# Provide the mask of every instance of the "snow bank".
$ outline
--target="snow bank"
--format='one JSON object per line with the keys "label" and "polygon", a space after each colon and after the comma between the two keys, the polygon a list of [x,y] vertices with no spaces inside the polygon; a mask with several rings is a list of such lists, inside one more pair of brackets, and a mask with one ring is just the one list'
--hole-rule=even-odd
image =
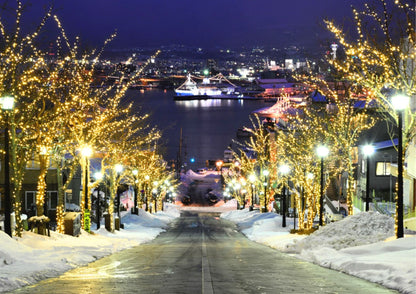
{"label": "snow bank", "polygon": [[394,225],[394,219],[388,216],[374,212],[361,212],[357,214],[343,219],[339,221],[330,223],[316,231],[302,240],[294,244],[291,248],[294,252],[299,253],[303,250],[306,250],[318,247],[325,247],[332,248],[337,250],[350,247],[369,244],[382,241],[395,234]]}
{"label": "snow bank", "polygon": [[0,292],[9,291],[21,287],[36,283],[44,279],[57,276],[70,269],[81,266],[118,251],[129,248],[154,239],[160,233],[180,214],[177,208],[171,204],[167,204],[164,210],[152,215],[142,210],[137,215],[132,215],[124,211],[121,218],[125,228],[112,234],[102,227],[98,230],[94,230],[97,224],[92,224],[93,233],[84,232],[78,237],[61,234],[51,231],[51,237],[44,236],[29,232],[23,232],[22,238],[11,238],[0,230]]}
{"label": "snow bank", "polygon": [[[261,214],[257,211],[242,210],[223,213],[221,217],[236,223],[240,229],[249,239],[259,242],[288,253],[293,253],[297,257],[316,264],[343,272],[374,282],[381,284],[389,288],[398,290],[403,293],[416,293],[416,235],[410,235],[405,238],[395,239],[394,221],[391,217],[374,212],[361,212],[337,222],[331,223],[321,228],[308,236],[290,234],[288,229],[281,227],[281,216],[273,213],[265,213]],[[293,228],[293,218],[288,218],[287,227]]]}

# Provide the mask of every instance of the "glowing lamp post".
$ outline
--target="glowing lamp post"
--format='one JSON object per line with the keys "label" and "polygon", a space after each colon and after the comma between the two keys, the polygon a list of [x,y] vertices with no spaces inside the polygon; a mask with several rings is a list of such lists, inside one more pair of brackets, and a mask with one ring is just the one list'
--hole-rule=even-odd
{"label": "glowing lamp post", "polygon": [[[100,228],[100,219],[101,217],[100,212],[101,214],[100,205],[100,183],[98,183],[97,186],[96,190],[97,192],[96,208],[97,224],[97,230],[101,229]],[[103,176],[104,175],[100,172],[95,172],[94,175],[94,177],[97,182],[99,182],[102,180]]]}
{"label": "glowing lamp post", "polygon": [[398,175],[397,179],[398,183],[397,200],[396,206],[397,214],[397,228],[396,237],[400,238],[404,237],[403,218],[403,140],[402,136],[403,122],[402,123],[404,110],[408,107],[410,98],[404,95],[397,95],[393,97],[391,102],[398,115]]}
{"label": "glowing lamp post", "polygon": [[323,210],[324,186],[323,170],[324,168],[324,158],[326,158],[327,157],[329,153],[329,149],[325,146],[319,146],[316,151],[319,158],[320,156],[321,160],[321,172],[320,177],[321,175],[320,184],[320,202],[319,221],[319,226],[323,226]]}
{"label": "glowing lamp post", "polygon": [[5,233],[12,237],[11,220],[11,203],[10,180],[10,166],[9,133],[9,123],[8,112],[14,109],[14,97],[10,96],[0,97],[1,108],[5,113],[5,165],[4,163],[5,169],[5,175],[4,173],[5,181],[5,186],[4,190],[5,200],[5,221],[4,219]]}
{"label": "glowing lamp post", "polygon": [[219,174],[221,173],[222,175],[222,170],[223,162],[224,161],[220,160],[216,162],[216,168],[217,166],[218,174]]}
{"label": "glowing lamp post", "polygon": [[366,157],[366,203],[365,210],[368,211],[369,211],[370,194],[370,185],[369,187],[370,179],[370,158],[373,153],[374,155],[375,150],[373,146],[371,145],[364,145],[362,149],[364,154]]}
{"label": "glowing lamp post", "polygon": [[216,162],[216,166],[218,171],[220,175],[221,184],[221,188],[223,186],[223,182],[224,182],[222,174],[222,167],[224,163],[222,160],[219,160]]}
{"label": "glowing lamp post", "polygon": [[[282,227],[286,227],[286,185],[283,185],[282,192]],[[290,168],[288,165],[284,164],[279,167],[279,171],[281,174],[281,175],[285,176],[290,172]]]}

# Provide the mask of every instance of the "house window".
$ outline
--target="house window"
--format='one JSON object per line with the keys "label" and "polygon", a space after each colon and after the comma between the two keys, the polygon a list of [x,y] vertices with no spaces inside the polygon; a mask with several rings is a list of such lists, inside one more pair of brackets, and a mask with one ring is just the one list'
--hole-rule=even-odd
{"label": "house window", "polygon": [[25,210],[27,211],[31,210],[32,206],[36,206],[36,192],[34,191],[26,191],[25,194]]}
{"label": "house window", "polygon": [[[26,162],[26,169],[40,169],[40,159],[38,154],[34,154],[30,160]],[[50,158],[49,157],[49,162],[48,169],[56,169],[56,167],[54,167],[52,163],[52,159]]]}
{"label": "house window", "polygon": [[[33,206],[31,205],[36,206],[36,192],[34,191],[26,191],[25,194],[25,208],[28,212],[32,207]],[[58,193],[55,191],[47,191],[47,199],[48,209],[55,210],[57,205],[58,197]]]}
{"label": "house window", "polygon": [[58,201],[58,193],[55,191],[48,191],[48,208],[52,210],[56,210],[57,205]]}
{"label": "house window", "polygon": [[40,169],[40,165],[39,156],[33,156],[31,160],[27,161],[26,166],[27,169]]}
{"label": "house window", "polygon": [[389,176],[391,173],[391,163],[389,162],[377,162],[376,169],[376,176]]}

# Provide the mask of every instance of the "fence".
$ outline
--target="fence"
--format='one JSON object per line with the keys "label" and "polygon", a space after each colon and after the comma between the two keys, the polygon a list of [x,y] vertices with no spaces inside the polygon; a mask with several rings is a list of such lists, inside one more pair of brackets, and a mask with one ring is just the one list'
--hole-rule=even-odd
{"label": "fence", "polygon": [[[396,203],[394,202],[389,202],[385,201],[377,202],[373,196],[373,202],[370,203],[369,208],[370,211],[376,211],[380,213],[389,215],[393,217],[395,217],[394,216],[396,212]],[[353,196],[353,206],[361,211],[365,211],[365,201],[359,197],[355,196]],[[408,205],[404,205],[404,219],[415,217],[416,217],[416,213],[414,209],[413,211]]]}

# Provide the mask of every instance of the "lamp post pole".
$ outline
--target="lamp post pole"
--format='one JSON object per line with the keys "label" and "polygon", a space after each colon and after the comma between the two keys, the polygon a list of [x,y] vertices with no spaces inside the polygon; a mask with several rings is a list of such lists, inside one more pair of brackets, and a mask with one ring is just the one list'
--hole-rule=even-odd
{"label": "lamp post pole", "polygon": [[286,185],[283,185],[282,192],[282,227],[286,227]]}
{"label": "lamp post pole", "polygon": [[253,204],[254,199],[254,195],[252,194],[254,194],[253,189],[254,191],[253,187],[254,185],[252,182],[251,187],[251,200],[250,204],[249,211],[253,211],[253,210],[254,205],[253,207],[254,202]]}
{"label": "lamp post pole", "polygon": [[[284,183],[282,190],[282,227],[286,227],[286,194],[289,190]],[[279,167],[279,172],[284,176],[288,174],[290,170],[290,168],[288,165],[284,164]],[[289,181],[287,179],[287,186],[289,185]]]}
{"label": "lamp post pole", "polygon": [[323,205],[324,191],[323,193],[324,181],[323,176],[324,176],[323,172],[324,166],[324,159],[325,158],[321,157],[320,175],[320,202],[319,219],[319,226],[322,226],[323,224]]}
{"label": "lamp post pole", "polygon": [[96,172],[94,175],[95,180],[99,182],[96,189],[97,193],[96,208],[97,226],[97,230],[101,229],[100,228],[100,220],[101,216],[100,203],[100,183],[99,181],[101,180],[103,176],[101,172]]}
{"label": "lamp post pole", "polygon": [[317,149],[317,153],[320,158],[321,158],[320,175],[320,202],[319,217],[319,226],[323,226],[323,222],[324,198],[324,172],[323,174],[324,166],[324,159],[329,153],[329,149],[325,146],[319,146]]}
{"label": "lamp post pole", "polygon": [[255,176],[256,175],[252,174],[249,176],[249,180],[251,184],[251,200],[250,204],[249,211],[253,211],[254,205],[254,188]]}
{"label": "lamp post pole", "polygon": [[374,147],[370,145],[365,145],[363,148],[363,152],[366,157],[366,203],[365,210],[369,212],[370,194],[370,157],[374,152]]}
{"label": "lamp post pole", "polygon": [[398,184],[396,210],[397,208],[397,225],[396,238],[404,238],[403,213],[403,114],[405,110],[408,106],[410,101],[410,97],[403,95],[397,95],[392,98],[392,104],[398,115],[398,173],[397,182]]}
{"label": "lamp post pole", "polygon": [[84,188],[85,206],[86,211],[88,208],[88,199],[89,201],[88,192],[88,158],[89,157],[85,156],[85,167],[84,174],[85,180],[84,178],[85,183]]}
{"label": "lamp post pole", "polygon": [[101,219],[100,210],[100,187],[98,183],[97,187],[96,192],[97,190],[97,197],[96,208],[97,224],[97,230],[101,229],[100,228],[100,217]]}
{"label": "lamp post pole", "polygon": [[6,113],[6,118],[5,139],[5,218],[4,222],[5,228],[5,233],[9,235],[10,236],[12,236],[11,225],[11,202],[10,181],[10,169],[9,156],[10,158],[9,151],[9,129],[8,116]]}
{"label": "lamp post pole", "polygon": [[400,109],[398,112],[398,126],[399,130],[398,137],[398,184],[397,207],[397,238],[404,238],[403,217],[403,146],[402,129],[403,125],[402,120],[402,112]]}
{"label": "lamp post pole", "polygon": [[369,156],[367,156],[366,161],[366,202],[365,211],[369,211],[370,193],[370,188],[369,184],[370,180],[370,171],[369,173],[370,165],[370,160]]}
{"label": "lamp post pole", "polygon": [[269,171],[267,170],[263,170],[264,180],[264,184],[263,182],[264,188],[264,203],[262,208],[262,212],[266,212],[267,210],[267,193],[268,179]]}
{"label": "lamp post pole", "polygon": [[1,107],[5,112],[5,164],[4,162],[5,170],[5,175],[4,173],[5,181],[4,193],[5,203],[5,221],[4,219],[5,233],[12,237],[11,218],[11,199],[10,176],[10,164],[9,129],[9,118],[8,111],[14,109],[14,97],[10,96],[0,98]]}
{"label": "lamp post pole", "polygon": [[117,193],[117,213],[119,220],[120,228],[123,228],[123,225],[121,221],[120,210],[120,201],[121,203],[120,194],[121,194],[119,182],[118,183],[119,178],[118,178],[123,170],[123,166],[120,164],[116,164],[115,167],[116,175]]}
{"label": "lamp post pole", "polygon": [[132,213],[138,215],[138,194],[138,190],[137,186],[138,184],[138,180],[136,178],[138,174],[138,170],[136,169],[132,171],[134,178],[134,206],[132,210]]}
{"label": "lamp post pole", "polygon": [[150,209],[148,209],[149,204],[148,201],[149,201],[148,196],[149,198],[148,193],[149,195],[148,190],[148,182],[150,178],[149,175],[146,175],[145,177],[145,181],[146,181],[144,190],[145,198],[144,196],[145,200],[145,210],[146,212]]}

